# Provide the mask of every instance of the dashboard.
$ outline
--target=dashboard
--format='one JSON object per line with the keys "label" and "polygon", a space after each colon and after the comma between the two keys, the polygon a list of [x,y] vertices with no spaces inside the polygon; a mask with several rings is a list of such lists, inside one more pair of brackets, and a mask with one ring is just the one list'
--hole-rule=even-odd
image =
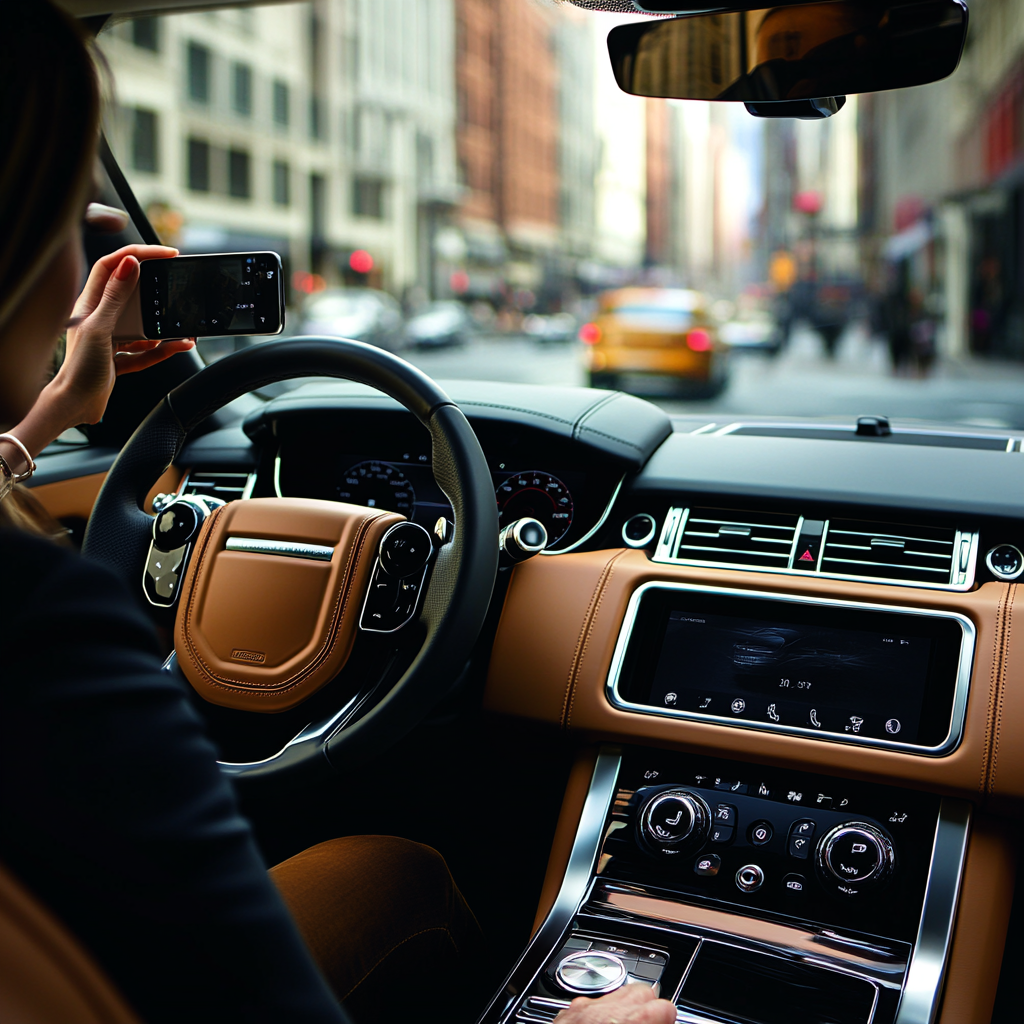
{"label": "dashboard", "polygon": [[[994,995],[1016,864],[1008,823],[1024,808],[1024,630],[1014,629],[1016,582],[1024,577],[1024,438],[985,429],[969,432],[909,427],[863,437],[854,423],[711,422],[701,416],[673,417],[635,397],[611,392],[458,381],[440,383],[465,412],[484,450],[502,524],[531,515],[549,530],[547,554],[499,573],[472,698],[490,715],[540,726],[541,734],[603,744],[589,786],[567,789],[564,834],[554,843],[541,911],[552,910],[484,1024],[548,1024],[581,982],[577,959],[626,976],[661,977],[686,1021],[769,1020],[762,1006],[747,1007],[722,979],[750,975],[752,992],[770,976],[808,996],[807,1019],[843,1004],[858,1024],[935,1020],[943,972],[949,969],[942,1020],[983,1019]],[[222,497],[311,497],[388,509],[432,530],[452,509],[433,477],[430,435],[402,406],[367,388],[343,382],[310,384],[250,408],[244,421],[223,417],[180,452],[181,491]],[[41,460],[37,486],[71,478],[71,455]],[[278,744],[307,722],[262,715]],[[115,454],[92,451],[90,465],[99,477]],[[921,982],[925,954],[937,966]],[[245,747],[236,759],[264,756]],[[978,949],[992,962],[978,971]]]}

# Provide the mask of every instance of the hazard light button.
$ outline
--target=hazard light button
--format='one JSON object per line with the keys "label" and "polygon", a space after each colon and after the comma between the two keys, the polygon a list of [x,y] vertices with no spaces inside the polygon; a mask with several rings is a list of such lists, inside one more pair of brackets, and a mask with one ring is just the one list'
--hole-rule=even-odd
{"label": "hazard light button", "polygon": [[793,554],[792,568],[813,571],[817,569],[822,538],[825,522],[805,519],[802,523]]}

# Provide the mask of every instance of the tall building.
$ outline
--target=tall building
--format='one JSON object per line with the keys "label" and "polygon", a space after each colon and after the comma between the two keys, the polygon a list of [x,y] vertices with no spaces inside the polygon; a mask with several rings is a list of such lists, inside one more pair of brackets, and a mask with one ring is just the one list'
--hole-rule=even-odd
{"label": "tall building", "polygon": [[433,287],[434,242],[457,196],[454,132],[455,105],[453,0],[316,0],[306,3],[140,19],[117,26],[100,39],[116,81],[118,107],[108,131],[142,204],[169,239],[191,252],[265,247],[277,249],[304,281],[313,270],[330,284],[349,274],[349,257],[354,250],[368,251],[375,262],[367,280],[401,294],[416,285],[425,292]]}
{"label": "tall building", "polygon": [[646,213],[646,244],[645,261],[648,265],[666,267],[673,262],[671,249],[673,176],[672,171],[671,113],[666,100],[646,99],[645,104]]}
{"label": "tall building", "polygon": [[555,34],[559,13],[519,0],[457,0],[456,74],[458,103],[458,158],[464,192],[457,216],[463,233],[467,275],[461,282],[463,292],[497,299],[507,286],[525,298],[526,307],[544,284],[550,257],[559,247],[559,100]]}

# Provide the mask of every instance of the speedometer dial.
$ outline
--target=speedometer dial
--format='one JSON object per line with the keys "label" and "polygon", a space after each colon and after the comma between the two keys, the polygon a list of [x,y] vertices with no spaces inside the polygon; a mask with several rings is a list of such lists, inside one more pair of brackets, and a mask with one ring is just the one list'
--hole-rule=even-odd
{"label": "speedometer dial", "polygon": [[415,506],[415,492],[407,477],[396,467],[388,463],[374,460],[361,462],[348,468],[337,488],[338,499],[349,503],[383,509],[401,514],[411,519]]}
{"label": "speedometer dial", "polygon": [[549,546],[553,545],[565,535],[571,526],[573,517],[573,503],[570,491],[562,481],[549,473],[538,471],[529,471],[509,476],[496,490],[500,523],[502,527],[524,517],[530,517],[538,520],[545,526],[549,537]]}

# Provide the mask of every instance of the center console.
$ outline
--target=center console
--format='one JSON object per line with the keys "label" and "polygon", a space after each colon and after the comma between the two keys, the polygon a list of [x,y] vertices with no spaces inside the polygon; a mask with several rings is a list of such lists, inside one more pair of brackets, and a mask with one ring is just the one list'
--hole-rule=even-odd
{"label": "center console", "polygon": [[551,910],[504,987],[485,1012],[481,1024],[546,1024],[577,995],[600,995],[629,984],[654,985],[677,1006],[677,1021],[703,1024],[927,1024],[935,1018],[958,896],[969,822],[968,804],[898,788],[697,756],[646,750],[607,751],[599,756],[562,886]]}

